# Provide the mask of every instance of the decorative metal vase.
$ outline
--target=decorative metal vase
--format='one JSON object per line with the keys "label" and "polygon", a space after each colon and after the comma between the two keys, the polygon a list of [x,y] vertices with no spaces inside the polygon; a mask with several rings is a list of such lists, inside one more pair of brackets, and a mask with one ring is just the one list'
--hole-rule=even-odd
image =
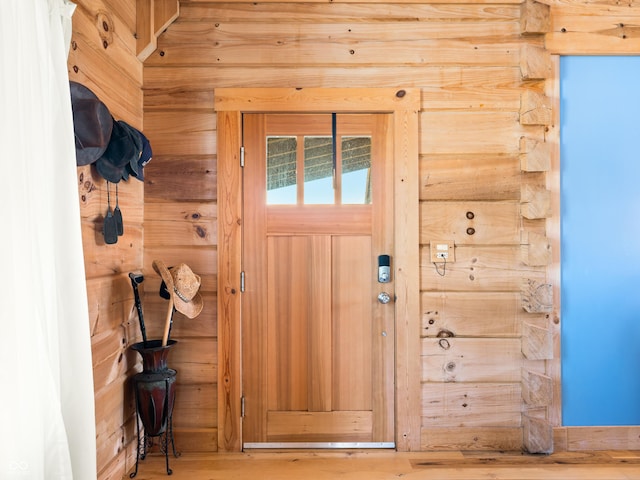
{"label": "decorative metal vase", "polygon": [[[136,465],[136,470],[130,475],[131,479],[137,475],[138,467],[138,461],[146,457],[147,449],[152,446],[154,437],[159,437],[161,451],[165,454],[167,474],[171,475],[172,471],[169,467],[168,454],[169,442],[173,451],[174,456],[178,456],[175,449],[172,427],[172,417],[175,398],[175,391],[176,371],[167,367],[167,362],[169,351],[178,341],[172,340],[168,341],[166,346],[162,346],[162,340],[152,340],[136,343],[130,347],[140,354],[143,362],[143,371],[135,375],[134,380],[137,418],[138,443]],[[142,434],[140,427],[140,421],[145,429]]]}

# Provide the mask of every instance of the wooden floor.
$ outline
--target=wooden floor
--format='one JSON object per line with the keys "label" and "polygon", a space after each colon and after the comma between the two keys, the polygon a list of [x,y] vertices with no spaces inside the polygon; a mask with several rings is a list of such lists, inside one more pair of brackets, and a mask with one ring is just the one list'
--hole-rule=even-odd
{"label": "wooden floor", "polygon": [[174,480],[326,480],[332,479],[371,480],[401,479],[406,480],[598,480],[640,480],[640,451],[572,452],[557,453],[549,456],[522,454],[518,452],[500,454],[476,452],[440,452],[398,453],[390,451],[329,452],[325,451],[276,453],[263,451],[235,454],[186,454],[176,458],[170,455],[169,460],[173,473],[170,478],[166,474],[164,456],[153,453],[140,463],[136,480],[145,480],[167,478]]}

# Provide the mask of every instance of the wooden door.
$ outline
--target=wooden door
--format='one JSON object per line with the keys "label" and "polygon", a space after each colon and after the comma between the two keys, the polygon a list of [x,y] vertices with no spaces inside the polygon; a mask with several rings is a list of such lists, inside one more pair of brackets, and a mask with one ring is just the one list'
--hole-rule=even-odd
{"label": "wooden door", "polygon": [[[312,446],[347,446],[394,447],[394,279],[387,283],[378,282],[378,255],[393,255],[393,145],[389,137],[391,114],[244,114],[243,119],[244,168],[243,173],[243,250],[242,341],[243,448]],[[380,292],[389,292],[391,300],[387,305],[377,301]]]}

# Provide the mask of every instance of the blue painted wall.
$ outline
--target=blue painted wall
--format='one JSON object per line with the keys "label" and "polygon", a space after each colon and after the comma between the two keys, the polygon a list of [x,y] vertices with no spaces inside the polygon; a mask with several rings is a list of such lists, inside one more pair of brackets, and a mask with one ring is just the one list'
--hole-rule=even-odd
{"label": "blue painted wall", "polygon": [[572,426],[640,424],[640,57],[561,57],[561,187],[562,327],[561,331],[563,424]]}

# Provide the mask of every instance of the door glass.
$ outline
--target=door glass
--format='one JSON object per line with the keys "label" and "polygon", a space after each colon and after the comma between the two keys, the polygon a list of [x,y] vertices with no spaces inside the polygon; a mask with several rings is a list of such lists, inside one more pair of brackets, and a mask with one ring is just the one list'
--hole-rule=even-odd
{"label": "door glass", "polygon": [[331,137],[323,137],[307,136],[304,140],[304,204],[331,204],[335,203],[335,199],[333,179],[333,143]]}
{"label": "door glass", "polygon": [[[332,204],[371,204],[371,158],[372,144],[370,136],[338,136],[338,145],[337,160],[340,164],[337,173],[335,171],[332,136],[267,136],[267,205],[290,205],[301,203],[309,205]],[[297,159],[298,143],[303,143],[304,151],[304,160]],[[338,173],[340,181],[336,184],[334,179]]]}
{"label": "door glass", "polygon": [[342,154],[342,204],[371,204],[371,137],[343,137],[341,142]]}
{"label": "door glass", "polygon": [[296,182],[297,174],[296,161],[297,141],[296,137],[279,137],[267,137],[267,204],[296,204],[297,197]]}

